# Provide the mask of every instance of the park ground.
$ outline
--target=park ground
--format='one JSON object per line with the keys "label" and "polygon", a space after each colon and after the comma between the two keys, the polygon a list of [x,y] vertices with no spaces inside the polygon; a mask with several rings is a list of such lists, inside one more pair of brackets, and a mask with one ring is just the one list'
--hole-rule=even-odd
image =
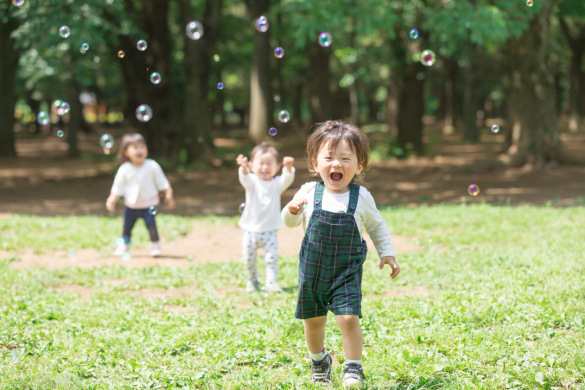
{"label": "park ground", "polygon": [[[158,221],[166,256],[156,260],[149,257],[145,228],[137,225],[133,257],[126,261],[112,257],[113,242],[121,227],[121,206],[114,215],[107,215],[104,205],[116,168],[111,156],[99,156],[96,135],[81,137],[82,159],[66,160],[65,142],[53,136],[28,137],[21,135],[17,146],[22,159],[0,161],[0,389],[132,389],[139,388],[226,389],[311,388],[301,323],[292,316],[296,299],[297,254],[303,230],[282,228],[279,232],[283,294],[244,293],[244,267],[239,260],[241,232],[237,227],[237,206],[244,200],[234,165],[227,167],[168,171],[178,200],[174,211],[161,206]],[[378,271],[375,252],[370,250],[364,276],[364,360],[370,388],[377,389],[534,389],[585,389],[585,261],[585,167],[547,166],[544,170],[514,169],[486,173],[472,164],[500,150],[501,136],[488,134],[476,146],[445,137],[429,146],[429,157],[376,162],[368,173],[366,185],[373,194],[392,233],[402,274],[391,283],[388,272]],[[285,203],[307,179],[301,140],[290,139],[279,147],[297,158],[297,179],[282,199]],[[344,359],[339,332],[329,320],[326,343],[335,360],[333,388],[338,388]],[[225,162],[232,161],[243,147],[237,136],[216,139]],[[585,154],[585,134],[564,134],[569,150]],[[466,193],[470,183],[479,185],[481,192],[476,198]]]}

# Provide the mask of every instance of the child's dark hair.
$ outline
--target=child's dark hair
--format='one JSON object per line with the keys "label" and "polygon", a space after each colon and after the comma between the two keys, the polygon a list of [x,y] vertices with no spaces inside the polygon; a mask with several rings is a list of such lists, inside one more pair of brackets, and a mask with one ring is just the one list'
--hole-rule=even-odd
{"label": "child's dark hair", "polygon": [[335,149],[342,140],[345,140],[357,157],[358,163],[362,165],[362,171],[351,180],[360,182],[363,178],[369,166],[370,150],[368,138],[357,126],[339,120],[335,120],[316,124],[313,132],[308,138],[306,151],[309,171],[312,176],[319,176],[313,167],[312,160],[317,158],[318,153],[322,146],[328,144],[330,149]]}
{"label": "child's dark hair", "polygon": [[275,147],[271,145],[267,142],[263,142],[258,145],[257,145],[251,150],[250,155],[250,159],[249,157],[250,162],[253,160],[255,155],[259,153],[263,154],[268,152],[273,154],[276,160],[277,164],[279,164],[279,153]]}
{"label": "child's dark hair", "polygon": [[146,146],[146,142],[144,138],[141,134],[137,133],[130,133],[124,135],[122,139],[120,147],[117,154],[117,159],[121,165],[122,164],[130,160],[125,154],[128,147],[133,144],[142,144]]}

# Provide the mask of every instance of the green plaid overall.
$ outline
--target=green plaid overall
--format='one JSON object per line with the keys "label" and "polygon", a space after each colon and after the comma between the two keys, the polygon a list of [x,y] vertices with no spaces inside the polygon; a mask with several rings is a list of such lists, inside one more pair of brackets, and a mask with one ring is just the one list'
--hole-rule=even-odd
{"label": "green plaid overall", "polygon": [[358,315],[361,319],[361,297],[362,266],[367,254],[367,244],[361,237],[354,216],[359,196],[360,185],[350,184],[350,197],[347,212],[343,213],[336,213],[322,210],[322,200],[324,188],[323,181],[316,184],[314,199],[314,210],[310,218],[300,252],[299,277],[299,291],[295,317],[301,319],[305,319],[327,315],[328,309],[336,315],[345,314]]}

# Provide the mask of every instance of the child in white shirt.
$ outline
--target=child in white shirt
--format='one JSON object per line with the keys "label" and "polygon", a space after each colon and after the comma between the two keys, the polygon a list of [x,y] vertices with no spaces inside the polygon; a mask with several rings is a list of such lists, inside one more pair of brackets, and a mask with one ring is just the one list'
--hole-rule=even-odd
{"label": "child in white shirt", "polygon": [[284,168],[282,176],[275,176],[280,169],[278,151],[265,141],[252,149],[250,156],[250,163],[244,155],[239,155],[236,160],[239,166],[239,180],[245,190],[246,201],[242,216],[238,224],[244,231],[242,243],[243,258],[247,266],[248,278],[246,289],[249,292],[259,290],[259,283],[256,264],[257,248],[264,247],[264,258],[266,265],[266,285],[265,290],[271,292],[282,292],[277,280],[278,266],[278,251],[277,230],[283,225],[280,218],[281,194],[294,182],[294,157],[284,157],[283,162]]}
{"label": "child in white shirt", "polygon": [[159,238],[155,220],[156,207],[159,203],[159,192],[165,191],[165,201],[170,208],[174,207],[173,191],[159,164],[152,160],[147,158],[148,154],[146,143],[142,135],[134,133],[124,135],[117,157],[121,165],[115,177],[111,192],[106,202],[107,211],[113,212],[117,201],[120,197],[124,197],[125,208],[122,241],[115,250],[114,255],[121,256],[128,251],[131,238],[131,232],[137,219],[142,218],[145,222],[152,242],[151,255],[156,258],[162,254],[159,242]]}
{"label": "child in white shirt", "polygon": [[363,238],[362,224],[370,235],[381,258],[380,271],[386,263],[392,268],[391,278],[395,278],[400,271],[395,259],[393,247],[386,223],[376,207],[373,197],[365,188],[353,183],[355,179],[359,180],[368,167],[370,150],[366,135],[358,127],[339,121],[329,121],[318,125],[307,141],[307,153],[310,172],[323,180],[304,184],[292,200],[282,211],[282,218],[286,226],[293,227],[302,224],[305,229],[305,237],[300,251],[299,276],[299,291],[295,317],[304,320],[305,336],[312,362],[311,369],[313,382],[330,382],[332,359],[324,348],[325,328],[328,310],[333,312],[342,335],[344,349],[346,357],[343,383],[344,387],[362,387],[365,377],[362,367],[362,356],[363,340],[359,320],[362,316],[361,308],[363,264],[366,258],[367,246]]}

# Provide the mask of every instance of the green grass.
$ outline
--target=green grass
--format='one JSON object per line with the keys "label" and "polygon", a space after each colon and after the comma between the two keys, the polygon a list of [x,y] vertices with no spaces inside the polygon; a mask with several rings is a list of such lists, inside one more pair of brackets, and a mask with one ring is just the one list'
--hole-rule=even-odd
{"label": "green grass", "polygon": [[[394,234],[409,236],[423,248],[418,252],[396,255],[403,272],[396,281],[389,280],[389,271],[378,272],[375,254],[370,254],[364,270],[363,330],[365,371],[371,389],[585,389],[585,208],[494,207],[487,204],[386,209],[382,212]],[[281,260],[280,281],[286,292],[277,296],[228,290],[233,286],[243,286],[244,265],[237,263],[207,264],[181,268],[162,267],[132,268],[119,265],[87,269],[69,268],[52,271],[39,268],[14,270],[7,260],[0,262],[0,389],[134,389],[138,388],[239,389],[276,389],[311,388],[302,324],[293,318],[296,297],[297,259],[292,255]],[[46,218],[16,216],[1,222],[2,239],[13,248],[25,244],[36,250],[57,249],[59,239],[68,246],[99,246],[83,233],[100,234],[105,243],[119,228],[120,220],[92,217]],[[161,215],[161,231],[189,229],[199,223],[234,223],[234,219],[191,219]],[[340,362],[344,360],[340,334],[331,316],[327,328],[326,346]],[[81,285],[94,291],[88,301],[71,292],[55,291],[54,286]],[[169,297],[149,299],[127,292],[162,288]],[[389,292],[412,291],[416,288],[424,294],[383,296]],[[190,286],[192,292],[183,298],[172,291]],[[333,368],[338,389],[342,366]],[[185,306],[191,310],[180,314],[167,309]],[[226,245],[240,245],[238,241],[226,237]],[[18,238],[24,231],[29,238]]]}

